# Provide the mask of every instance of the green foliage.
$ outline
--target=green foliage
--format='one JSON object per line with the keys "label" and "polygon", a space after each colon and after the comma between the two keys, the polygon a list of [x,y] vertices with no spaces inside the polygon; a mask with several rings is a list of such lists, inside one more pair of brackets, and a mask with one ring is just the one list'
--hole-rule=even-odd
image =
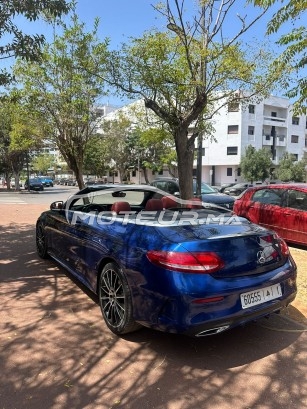
{"label": "green foliage", "polygon": [[97,134],[89,139],[84,154],[84,171],[88,174],[96,175],[100,177],[104,176],[108,167],[108,147],[105,141],[105,137],[99,134]]}
{"label": "green foliage", "polygon": [[[267,7],[257,9],[258,15],[254,14],[253,18],[238,16],[237,21],[233,21],[232,9],[235,2],[215,1],[199,2],[199,13],[191,17],[188,22],[183,0],[175,0],[156,7],[157,11],[166,19],[168,32],[151,31],[123,46],[121,50],[110,53],[106,75],[107,82],[116,88],[117,93],[130,97],[139,97],[143,99],[146,107],[156,115],[172,135],[176,148],[180,187],[183,199],[193,195],[192,176],[194,153],[194,143],[199,133],[204,133],[210,120],[221,108],[234,100],[239,102],[247,98],[266,96],[273,88],[282,71],[270,66],[271,57],[259,44],[252,54],[250,42],[246,48],[239,40],[266,11]],[[223,34],[225,24],[230,23],[231,18],[231,24],[238,29],[232,38],[226,38]],[[193,124],[194,133],[188,133]]]}
{"label": "green foliage", "polygon": [[294,156],[287,152],[283,156],[279,163],[279,167],[275,172],[278,179],[285,182],[291,181],[298,182],[304,182],[306,175],[306,169],[305,171],[306,162],[302,160],[297,162],[294,162],[295,159]]}
{"label": "green foliage", "polygon": [[246,148],[245,155],[242,157],[240,165],[243,176],[245,180],[252,182],[259,180],[263,181],[270,176],[271,156],[270,152],[264,148],[257,151],[253,146],[250,145]]}
{"label": "green foliage", "polygon": [[[307,4],[306,0],[289,0],[288,2],[284,2],[278,11],[274,15],[268,26],[267,30],[268,34],[276,33],[285,23],[290,22],[292,23],[289,33],[282,35],[277,42],[284,50],[282,54],[275,60],[274,65],[280,65],[289,72],[288,79],[284,84],[285,95],[295,100],[294,106],[296,114],[306,114],[307,110],[307,88],[306,73],[307,59],[306,55],[307,37],[306,23],[300,27],[294,27],[295,22],[299,23],[306,15]],[[258,0],[255,4],[266,5],[270,5],[280,3],[275,0]]]}
{"label": "green foliage", "polygon": [[8,178],[12,174],[18,176],[24,167],[25,157],[29,149],[34,147],[38,147],[39,140],[35,134],[35,123],[32,116],[27,114],[20,102],[13,92],[9,97],[2,99],[0,109],[0,157],[2,172],[6,174]]}
{"label": "green foliage", "polygon": [[55,168],[56,165],[54,161],[54,156],[50,154],[41,154],[35,157],[32,162],[31,165],[35,172],[44,175],[46,175],[49,169],[51,168]]}
{"label": "green foliage", "polygon": [[[65,0],[30,0],[24,1],[6,0],[1,2],[0,13],[0,37],[2,41],[0,48],[0,58],[20,57],[29,60],[36,60],[40,58],[41,52],[41,48],[46,38],[41,34],[29,35],[22,32],[13,19],[19,15],[30,21],[34,21],[46,15],[55,18],[68,12],[69,6]],[[12,75],[3,69],[0,73],[0,85],[6,84],[12,80]]]}
{"label": "green foliage", "polygon": [[119,170],[121,179],[125,180],[129,174],[127,173],[131,162],[131,156],[133,153],[127,146],[132,130],[132,121],[125,114],[121,113],[115,120],[103,120],[102,125],[104,148],[104,156],[105,166],[110,169],[115,169]]}
{"label": "green foliage", "polygon": [[[99,20],[95,20],[94,27],[91,32],[86,32],[84,23],[80,23],[74,10],[71,15],[70,25],[62,24],[62,35],[55,35],[53,44],[46,44],[39,63],[31,62],[19,62],[15,70],[16,76],[23,84],[23,102],[36,118],[39,118],[40,133],[49,139],[53,139],[57,145],[64,159],[75,173],[79,188],[83,187],[82,171],[84,152],[89,139],[95,134],[99,119],[95,110],[98,100],[104,93],[104,84],[100,74],[103,69],[103,63],[108,42],[99,42],[97,34]],[[99,59],[94,64],[92,54],[99,55]],[[82,70],[81,67],[87,67],[87,70]]]}

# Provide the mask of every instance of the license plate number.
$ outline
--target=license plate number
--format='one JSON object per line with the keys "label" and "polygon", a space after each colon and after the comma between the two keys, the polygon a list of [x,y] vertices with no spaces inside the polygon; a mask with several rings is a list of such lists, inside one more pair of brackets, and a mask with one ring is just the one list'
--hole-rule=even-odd
{"label": "license plate number", "polygon": [[281,285],[277,284],[257,290],[252,291],[240,294],[242,307],[244,309],[257,305],[262,304],[268,301],[281,297],[282,295]]}

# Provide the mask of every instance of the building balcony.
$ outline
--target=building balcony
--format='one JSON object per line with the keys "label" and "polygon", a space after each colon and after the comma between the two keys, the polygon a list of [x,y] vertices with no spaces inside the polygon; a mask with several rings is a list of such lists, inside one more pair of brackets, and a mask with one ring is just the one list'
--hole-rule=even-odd
{"label": "building balcony", "polygon": [[285,147],[286,145],[286,136],[284,135],[277,135],[276,140],[276,146]]}
{"label": "building balcony", "polygon": [[270,135],[263,135],[263,139],[262,142],[263,146],[272,146],[273,144],[273,137]]}
{"label": "building balcony", "polygon": [[286,118],[278,117],[276,117],[268,116],[267,115],[263,117],[263,124],[266,125],[278,127],[285,127],[287,126],[286,122]]}

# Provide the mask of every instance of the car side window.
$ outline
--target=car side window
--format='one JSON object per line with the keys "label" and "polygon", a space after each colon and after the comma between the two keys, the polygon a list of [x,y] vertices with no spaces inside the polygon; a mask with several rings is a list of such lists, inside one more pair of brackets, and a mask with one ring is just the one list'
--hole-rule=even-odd
{"label": "car side window", "polygon": [[167,192],[171,193],[169,194],[174,194],[175,192],[179,192],[179,187],[175,184],[177,183],[172,182],[168,182],[167,185]]}
{"label": "car side window", "polygon": [[167,190],[166,182],[164,181],[156,181],[158,182],[154,182],[153,185],[159,189],[164,191],[168,191]]}
{"label": "car side window", "polygon": [[287,207],[288,207],[299,210],[306,210],[307,212],[307,194],[304,192],[299,191],[295,190],[290,190],[288,191],[287,200]]}
{"label": "car side window", "polygon": [[274,189],[260,189],[255,192],[251,200],[257,202],[265,204],[269,204],[281,206],[281,202],[282,192]]}

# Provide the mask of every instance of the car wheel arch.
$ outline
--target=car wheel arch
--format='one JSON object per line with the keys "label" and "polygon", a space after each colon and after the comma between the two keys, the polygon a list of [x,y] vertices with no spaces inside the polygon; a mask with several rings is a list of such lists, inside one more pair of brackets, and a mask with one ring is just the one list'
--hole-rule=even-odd
{"label": "car wheel arch", "polygon": [[[107,258],[103,261],[110,260],[106,263],[101,265],[101,269],[97,281],[97,293],[102,314],[106,324],[113,333],[117,335],[123,335],[137,330],[141,328],[141,325],[134,320],[133,313],[133,299],[130,286],[123,268],[115,261],[111,258]],[[107,275],[106,281],[103,276]]]}
{"label": "car wheel arch", "polygon": [[102,273],[105,266],[110,263],[115,263],[122,271],[123,269],[119,262],[114,258],[110,257],[106,257],[101,260],[100,261],[97,268],[97,274],[96,289],[96,293],[98,296],[99,288],[99,283],[100,277]]}

